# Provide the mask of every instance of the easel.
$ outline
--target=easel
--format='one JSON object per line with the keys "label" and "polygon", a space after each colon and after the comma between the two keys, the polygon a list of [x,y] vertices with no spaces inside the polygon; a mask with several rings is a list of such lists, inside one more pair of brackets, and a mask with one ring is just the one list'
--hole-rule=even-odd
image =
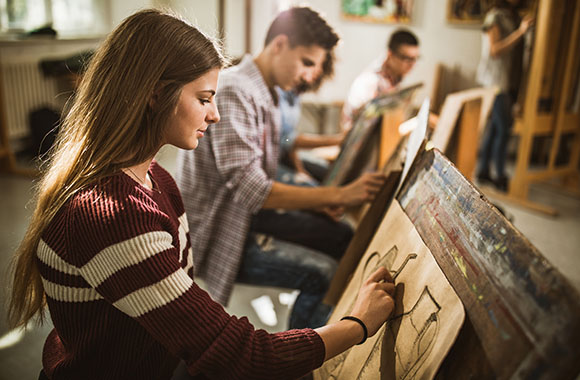
{"label": "easel", "polygon": [[454,167],[438,150],[423,152],[417,159],[397,199],[409,217],[463,303],[466,313],[466,319],[457,339],[438,372],[436,379],[539,378],[575,378],[580,371],[580,363],[577,359],[577,343],[580,338],[580,295],[560,273],[548,263],[537,249],[468,181]]}
{"label": "easel", "polygon": [[[530,183],[559,179],[562,181],[562,187],[576,195],[580,195],[578,166],[580,155],[580,114],[577,110],[572,112],[567,108],[572,95],[572,87],[576,72],[579,68],[580,52],[580,4],[576,1],[560,1],[540,0],[537,14],[535,40],[531,65],[524,102],[523,117],[515,120],[514,133],[520,135],[515,172],[509,187],[508,196],[493,195],[551,215],[558,214],[553,208],[527,200]],[[533,141],[537,136],[548,136],[552,138],[547,168],[539,170],[531,170],[529,164]],[[570,158],[567,164],[559,166],[556,162],[557,155],[561,147],[563,134],[574,134]],[[556,83],[554,93],[548,95],[553,99],[552,108],[548,111],[539,110],[539,105],[547,98],[543,87],[546,77],[551,77],[554,72],[558,73],[551,78]],[[560,45],[552,43],[558,36],[561,41]],[[550,61],[558,56],[562,58],[558,63]]]}
{"label": "easel", "polygon": [[379,154],[378,165],[378,169],[383,168],[395,150],[399,141],[401,140],[402,136],[399,130],[399,126],[405,121],[406,111],[403,109],[397,109],[391,112],[383,113],[382,118],[380,132]]}
{"label": "easel", "polygon": [[[492,379],[522,378],[553,379],[575,378],[580,372],[580,363],[577,359],[577,343],[580,339],[580,295],[570,284],[512,224],[436,149],[419,153],[396,199],[412,222],[465,307],[466,319],[453,346],[437,372],[436,379]],[[368,232],[356,230],[355,237],[368,238]],[[341,295],[329,293],[326,301],[336,299]]]}

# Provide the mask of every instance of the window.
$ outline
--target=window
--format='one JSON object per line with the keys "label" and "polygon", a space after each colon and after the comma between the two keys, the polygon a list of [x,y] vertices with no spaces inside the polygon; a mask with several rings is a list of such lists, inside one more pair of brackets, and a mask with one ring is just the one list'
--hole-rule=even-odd
{"label": "window", "polygon": [[105,33],[107,26],[107,8],[104,0],[0,0],[0,28],[3,33],[20,33],[47,26],[52,26],[60,36],[75,35],[92,35]]}

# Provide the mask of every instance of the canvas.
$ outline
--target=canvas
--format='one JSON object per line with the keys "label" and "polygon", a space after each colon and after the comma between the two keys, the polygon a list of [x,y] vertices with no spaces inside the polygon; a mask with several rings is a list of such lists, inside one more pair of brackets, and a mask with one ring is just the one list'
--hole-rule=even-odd
{"label": "canvas", "polygon": [[445,152],[463,106],[466,102],[475,99],[480,99],[482,100],[479,122],[475,127],[480,135],[483,131],[494,101],[498,89],[491,87],[481,87],[454,93],[447,95],[443,104],[436,127],[431,138],[432,146],[443,152]]}
{"label": "canvas", "polygon": [[381,265],[386,266],[391,272],[396,284],[395,309],[385,325],[363,345],[358,345],[327,361],[321,368],[314,372],[314,380],[338,379],[432,379],[454,341],[462,325],[465,315],[462,303],[440,269],[428,248],[424,244],[413,224],[395,199],[391,205],[360,262],[348,286],[336,307],[328,323],[336,322],[343,316],[350,314],[362,282]]}
{"label": "canvas", "polygon": [[359,159],[363,153],[369,153],[362,150],[368,147],[368,142],[373,133],[376,133],[381,121],[382,115],[389,112],[393,112],[402,108],[409,111],[413,97],[422,84],[417,84],[398,91],[377,97],[370,101],[359,114],[341,147],[340,153],[331,166],[326,177],[323,182],[323,185],[330,186],[338,186],[344,184],[347,179],[360,174],[351,172],[353,168],[361,168],[365,166]]}

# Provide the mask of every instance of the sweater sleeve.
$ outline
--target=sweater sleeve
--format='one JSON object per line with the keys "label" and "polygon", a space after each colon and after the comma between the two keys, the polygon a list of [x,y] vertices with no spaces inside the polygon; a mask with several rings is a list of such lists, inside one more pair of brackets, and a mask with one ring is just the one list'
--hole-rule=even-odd
{"label": "sweater sleeve", "polygon": [[80,274],[108,303],[135,320],[174,355],[184,359],[192,376],[201,373],[210,378],[245,379],[280,379],[300,377],[321,365],[324,357],[324,345],[318,334],[309,329],[270,334],[262,330],[255,330],[246,318],[238,318],[231,316],[190,278],[180,265],[175,234],[167,227],[170,223],[166,214],[155,210],[154,204],[143,203],[138,197],[129,196],[113,201],[102,196],[99,201],[87,200],[91,207],[82,207],[86,212],[75,219],[75,236],[83,236],[75,240],[76,252],[83,252],[84,260],[79,267]]}

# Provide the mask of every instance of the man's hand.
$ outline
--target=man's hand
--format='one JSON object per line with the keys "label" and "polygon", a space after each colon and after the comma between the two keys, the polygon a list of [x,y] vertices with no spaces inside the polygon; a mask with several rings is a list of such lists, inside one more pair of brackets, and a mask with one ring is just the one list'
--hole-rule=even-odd
{"label": "man's hand", "polygon": [[318,211],[326,215],[336,222],[338,222],[343,218],[345,210],[344,207],[338,206],[331,206],[327,207],[324,207]]}
{"label": "man's hand", "polygon": [[341,194],[341,202],[342,206],[355,206],[368,201],[372,201],[383,185],[386,179],[385,175],[381,173],[365,173],[356,180],[340,188]]}

